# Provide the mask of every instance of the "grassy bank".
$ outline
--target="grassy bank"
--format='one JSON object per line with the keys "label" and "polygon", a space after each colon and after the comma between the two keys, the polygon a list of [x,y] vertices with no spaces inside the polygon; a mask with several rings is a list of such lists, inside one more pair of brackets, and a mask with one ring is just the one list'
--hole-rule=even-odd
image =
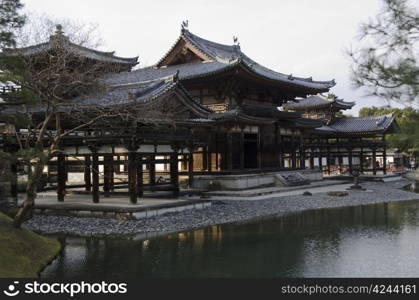
{"label": "grassy bank", "polygon": [[26,229],[15,229],[12,225],[12,220],[8,217],[1,213],[0,214],[0,278],[15,277],[21,278],[34,277],[38,277],[38,273],[57,255],[60,249],[60,245],[58,241],[50,238],[44,237]]}

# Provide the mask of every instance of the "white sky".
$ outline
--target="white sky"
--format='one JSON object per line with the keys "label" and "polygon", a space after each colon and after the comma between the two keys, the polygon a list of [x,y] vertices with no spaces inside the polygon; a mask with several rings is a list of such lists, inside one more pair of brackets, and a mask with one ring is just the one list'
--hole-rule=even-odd
{"label": "white sky", "polygon": [[378,106],[387,104],[382,100],[364,97],[362,91],[351,88],[349,77],[349,61],[343,52],[356,42],[355,38],[360,23],[377,14],[382,3],[378,0],[257,0],[228,1],[212,0],[151,0],[146,1],[140,0],[23,0],[25,11],[49,15],[55,18],[64,18],[87,23],[96,23],[99,27],[99,32],[104,42],[103,50],[116,51],[116,55],[130,57],[139,55],[141,66],[151,65],[158,61],[177,39],[180,32],[180,25],[183,20],[189,20],[189,30],[202,37],[220,43],[233,44],[233,35],[238,36],[242,51],[258,62],[271,69],[296,76],[307,77],[312,76],[314,80],[325,80],[336,79],[337,85],[330,91],[347,101],[356,101],[356,106],[348,112],[355,115],[361,107],[374,105]]}

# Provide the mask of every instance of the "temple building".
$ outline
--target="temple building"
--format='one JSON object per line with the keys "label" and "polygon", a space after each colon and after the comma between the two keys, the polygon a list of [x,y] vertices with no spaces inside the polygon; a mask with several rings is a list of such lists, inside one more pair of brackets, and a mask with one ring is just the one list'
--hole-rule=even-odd
{"label": "temple building", "polygon": [[385,140],[386,134],[393,133],[399,128],[392,115],[361,117],[350,117],[342,115],[336,115],[343,110],[351,109],[355,104],[354,102],[346,102],[337,98],[331,99],[321,95],[313,95],[306,98],[285,104],[284,109],[288,111],[298,111],[303,112],[303,116],[319,120],[323,120],[323,126],[316,128],[312,135],[305,138],[305,145],[306,157],[309,157],[309,164],[311,168],[317,167],[329,175],[333,172],[341,174],[347,171],[351,172],[355,167],[362,172],[369,172],[375,175],[379,172],[386,174],[387,170],[387,146]]}
{"label": "temple building", "polygon": [[[233,45],[224,45],[204,39],[192,33],[183,25],[178,39],[155,65],[134,70],[139,58],[123,58],[115,56],[113,52],[102,52],[73,44],[63,33],[60,26],[48,42],[26,48],[5,51],[4,55],[42,56],[59,47],[79,58],[80,66],[96,66],[98,74],[107,87],[104,93],[69,95],[73,107],[86,109],[95,107],[87,112],[93,116],[98,108],[128,112],[138,117],[127,121],[103,122],[74,132],[62,141],[62,152],[50,162],[46,172],[52,186],[56,186],[59,201],[65,201],[66,189],[83,186],[91,194],[94,202],[99,202],[102,196],[127,188],[132,204],[147,191],[169,190],[178,196],[181,184],[200,189],[223,188],[222,181],[243,180],[226,188],[249,188],[274,184],[268,177],[285,170],[319,169],[330,174],[333,165],[363,168],[365,158],[371,156],[373,172],[386,171],[386,165],[378,167],[375,162],[378,156],[385,156],[385,136],[394,126],[393,116],[362,118],[343,118],[335,116],[340,110],[351,108],[354,103],[336,99],[331,100],[321,96],[336,84],[334,80],[320,81],[279,73],[260,65],[243,53],[236,38]],[[18,146],[9,140],[3,146],[6,151],[15,151]],[[79,174],[83,182],[71,185],[72,173]],[[35,119],[46,108],[36,107],[31,110]],[[70,128],[78,125],[72,120],[66,123]],[[22,132],[25,128],[16,128],[16,134]],[[11,113],[15,108],[8,108]]]}

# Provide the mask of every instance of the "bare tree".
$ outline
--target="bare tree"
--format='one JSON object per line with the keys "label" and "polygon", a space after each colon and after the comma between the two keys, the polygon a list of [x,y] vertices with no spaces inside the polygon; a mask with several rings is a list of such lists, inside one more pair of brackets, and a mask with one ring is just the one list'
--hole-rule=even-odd
{"label": "bare tree", "polygon": [[[65,36],[61,25],[56,26],[55,31],[46,42],[40,43],[35,41],[33,37],[44,39],[50,33],[53,22],[48,20],[39,26],[37,32],[30,31],[20,35],[19,45],[23,45],[25,41],[38,44],[38,47],[27,47],[6,51],[0,58],[0,68],[11,75],[14,83],[22,88],[17,92],[7,94],[8,103],[19,103],[19,109],[13,108],[5,111],[8,115],[10,123],[15,125],[14,143],[19,146],[18,157],[23,164],[27,165],[28,177],[26,188],[26,196],[20,209],[15,218],[15,226],[20,227],[22,223],[31,218],[39,184],[45,167],[51,159],[63,151],[61,147],[63,139],[76,132],[114,131],[117,135],[119,130],[135,132],[140,124],[148,126],[160,126],[172,128],[176,126],[176,115],[182,115],[185,108],[164,97],[155,101],[138,100],[139,96],[129,92],[125,86],[109,86],[104,79],[105,74],[128,69],[132,66],[117,66],[108,62],[108,57],[113,57],[113,52],[106,53],[103,61],[95,59],[97,52],[93,52],[93,59],[85,55],[87,50],[79,44],[89,45],[96,44],[96,36],[89,26],[87,31],[79,24],[67,26]],[[114,99],[114,91],[125,89],[126,96],[121,102],[120,95]],[[166,78],[171,82],[176,81],[177,73],[171,78]],[[71,41],[73,36],[78,41],[77,45]]]}
{"label": "bare tree", "polygon": [[[6,102],[11,103],[20,101],[19,110],[15,107],[6,109],[5,113],[9,116],[9,123],[15,124],[16,130],[14,138],[15,142],[19,147],[18,156],[28,167],[28,179],[26,187],[26,195],[23,204],[15,218],[15,226],[20,227],[22,223],[31,217],[38,186],[42,177],[43,171],[49,160],[59,153],[61,141],[70,134],[83,129],[91,125],[99,119],[111,116],[112,111],[99,107],[89,107],[89,113],[82,107],[77,107],[76,98],[83,94],[97,94],[104,93],[106,88],[100,79],[100,75],[110,71],[110,64],[87,58],[74,51],[69,50],[71,36],[77,37],[78,43],[91,44],[94,33],[89,27],[87,31],[81,24],[66,27],[66,36],[62,31],[62,27],[58,25],[54,34],[51,35],[50,40],[39,45],[53,45],[42,49],[31,47],[5,50],[0,61],[0,67],[20,88],[19,92],[9,93],[6,97]],[[50,32],[53,20],[40,25],[36,28],[37,34],[33,33],[33,25],[28,35],[21,34],[18,44],[22,45],[26,41],[34,42],[34,37],[42,38]],[[18,124],[17,119],[26,121]]]}

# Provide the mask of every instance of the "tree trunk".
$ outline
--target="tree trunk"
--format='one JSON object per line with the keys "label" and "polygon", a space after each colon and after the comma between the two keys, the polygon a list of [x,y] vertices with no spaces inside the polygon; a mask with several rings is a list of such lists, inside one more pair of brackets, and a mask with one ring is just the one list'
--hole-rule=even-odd
{"label": "tree trunk", "polygon": [[28,176],[28,181],[26,191],[26,198],[23,203],[21,208],[19,210],[14,219],[14,228],[20,228],[23,223],[28,220],[32,218],[33,212],[34,203],[37,195],[37,191],[38,185],[42,176],[44,167],[45,165],[45,161],[41,159],[40,161],[36,163],[34,171],[31,175]]}

